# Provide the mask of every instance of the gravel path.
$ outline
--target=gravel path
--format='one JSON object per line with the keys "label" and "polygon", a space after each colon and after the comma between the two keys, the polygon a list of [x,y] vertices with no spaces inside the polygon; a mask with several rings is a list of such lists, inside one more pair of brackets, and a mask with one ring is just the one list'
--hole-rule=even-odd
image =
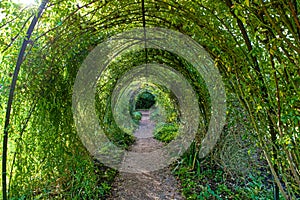
{"label": "gravel path", "polygon": [[[115,199],[124,200],[184,200],[183,196],[180,194],[179,189],[180,187],[177,180],[171,173],[170,168],[165,168],[157,171],[152,172],[134,173],[130,173],[120,172],[112,186],[112,194],[109,200],[117,200]],[[140,122],[140,126],[133,135],[137,138],[135,144],[133,144],[130,150],[134,152],[144,153],[145,152],[150,152],[163,146],[163,144],[153,138],[153,131],[155,124],[149,120],[149,111],[142,111],[143,116]]]}

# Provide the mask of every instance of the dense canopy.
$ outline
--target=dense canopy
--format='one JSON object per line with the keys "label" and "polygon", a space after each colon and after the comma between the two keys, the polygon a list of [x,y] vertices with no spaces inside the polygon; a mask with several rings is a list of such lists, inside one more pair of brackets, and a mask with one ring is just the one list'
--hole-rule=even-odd
{"label": "dense canopy", "polygon": [[[119,34],[137,28],[163,28],[179,32],[191,38],[209,54],[224,83],[227,99],[227,119],[220,140],[212,154],[223,155],[227,147],[220,150],[231,130],[236,131],[238,127],[245,127],[232,138],[243,138],[243,146],[249,145],[240,157],[244,155],[263,160],[267,169],[271,174],[282,199],[299,199],[300,191],[300,129],[300,69],[299,65],[300,45],[300,2],[296,0],[99,0],[44,0],[38,5],[27,6],[8,0],[2,0],[0,4],[0,95],[0,129],[3,141],[2,164],[3,175],[2,177],[3,195],[13,199],[29,199],[35,197],[44,199],[55,198],[103,198],[107,192],[109,183],[116,172],[98,162],[86,148],[78,135],[73,115],[72,98],[76,77],[85,58],[100,44]],[[215,113],[212,106],[215,99],[205,78],[189,60],[171,51],[150,47],[145,43],[145,48],[133,50],[120,54],[116,53],[98,78],[95,99],[95,106],[99,122],[105,133],[117,146],[126,149],[134,140],[131,134],[137,125],[136,120],[119,122],[114,114],[119,112],[121,117],[128,112],[133,116],[136,108],[145,108],[139,105],[144,97],[151,94],[153,114],[160,121],[165,121],[168,125],[178,123],[184,114],[179,108],[180,102],[172,90],[162,83],[155,81],[154,74],[149,69],[149,77],[127,77],[128,81],[119,88],[120,96],[114,96],[120,80],[126,80],[126,74],[144,64],[153,63],[167,66],[185,78],[195,93],[200,114],[198,131],[193,144],[187,154],[191,156],[191,165],[193,169],[203,159],[199,153],[203,139],[209,127],[209,122]],[[230,158],[220,163],[225,171]]]}

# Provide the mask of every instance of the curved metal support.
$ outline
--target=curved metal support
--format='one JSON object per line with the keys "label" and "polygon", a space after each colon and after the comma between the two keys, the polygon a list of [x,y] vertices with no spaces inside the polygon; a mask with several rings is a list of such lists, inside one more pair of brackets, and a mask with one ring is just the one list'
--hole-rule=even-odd
{"label": "curved metal support", "polygon": [[21,47],[14,72],[12,81],[7,105],[5,123],[4,127],[3,140],[3,144],[2,165],[2,182],[3,200],[7,200],[7,182],[6,178],[7,170],[7,155],[8,137],[8,133],[10,121],[11,111],[14,95],[14,93],[19,73],[21,65],[23,61],[24,56],[27,45],[30,41],[31,36],[35,26],[44,10],[48,1],[49,0],[43,0],[38,9],[37,15],[34,16],[28,29],[26,35],[27,36],[24,40]]}

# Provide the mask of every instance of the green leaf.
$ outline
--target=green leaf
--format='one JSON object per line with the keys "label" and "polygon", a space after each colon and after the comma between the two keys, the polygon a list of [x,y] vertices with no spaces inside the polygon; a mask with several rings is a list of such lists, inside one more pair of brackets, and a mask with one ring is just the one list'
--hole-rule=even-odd
{"label": "green leaf", "polygon": [[250,1],[249,0],[245,0],[245,4],[249,7],[250,7]]}

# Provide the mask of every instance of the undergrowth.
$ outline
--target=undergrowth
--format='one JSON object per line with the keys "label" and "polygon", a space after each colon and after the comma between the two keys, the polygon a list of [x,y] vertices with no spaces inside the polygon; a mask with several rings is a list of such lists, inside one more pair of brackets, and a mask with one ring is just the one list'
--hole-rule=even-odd
{"label": "undergrowth", "polygon": [[225,172],[224,168],[214,161],[211,155],[202,160],[194,157],[197,156],[192,146],[189,153],[185,154],[180,162],[173,166],[173,171],[181,183],[183,195],[189,200],[199,199],[200,200],[211,200],[232,199],[236,200],[245,199],[262,200],[269,199],[273,199],[273,192],[271,180],[270,180],[268,175],[259,171],[253,172],[249,172],[246,177],[235,177]]}
{"label": "undergrowth", "polygon": [[195,139],[190,148],[181,158],[179,162],[173,166],[173,172],[181,182],[182,186],[182,192],[187,199],[211,200],[230,199],[238,200],[243,199],[260,200],[273,199],[273,181],[271,173],[259,147],[257,145],[255,135],[247,117],[245,110],[242,109],[237,99],[232,95],[228,95],[227,120],[222,132],[220,138],[214,148],[206,158],[199,159],[199,152],[201,139]]}
{"label": "undergrowth", "polygon": [[176,138],[178,130],[178,125],[175,123],[158,123],[155,128],[154,131],[154,138],[160,141],[167,143],[171,141]]}
{"label": "undergrowth", "polygon": [[139,122],[142,118],[142,113],[138,111],[136,111],[132,113],[132,117],[133,121],[137,124],[139,124]]}

